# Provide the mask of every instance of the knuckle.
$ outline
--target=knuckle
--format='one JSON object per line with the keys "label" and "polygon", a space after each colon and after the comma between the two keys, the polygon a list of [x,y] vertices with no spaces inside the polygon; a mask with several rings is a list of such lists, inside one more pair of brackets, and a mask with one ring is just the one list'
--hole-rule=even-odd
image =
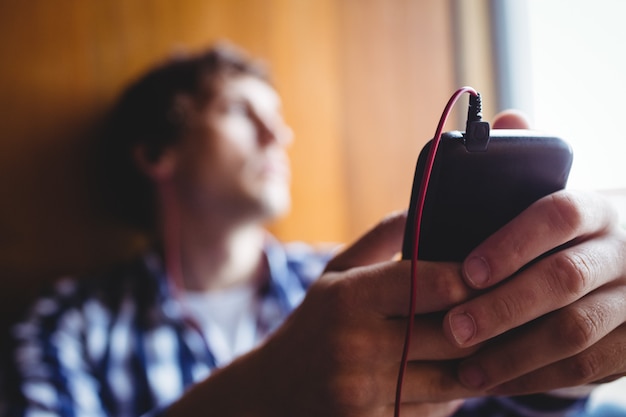
{"label": "knuckle", "polygon": [[583,293],[589,286],[591,277],[591,267],[586,259],[582,256],[574,252],[563,252],[552,257],[551,264],[549,268],[552,287],[560,290],[566,295],[578,295]]}
{"label": "knuckle", "polygon": [[512,323],[518,319],[523,311],[521,300],[523,298],[519,293],[514,296],[499,297],[495,299],[491,307],[497,321],[501,323]]}
{"label": "knuckle", "polygon": [[584,215],[581,206],[567,193],[557,193],[552,195],[549,200],[548,220],[554,228],[568,235],[572,234],[581,227],[584,222]]}
{"label": "knuckle", "polygon": [[576,356],[571,358],[570,375],[570,379],[578,385],[580,385],[597,380],[602,371],[602,358],[594,350],[589,352],[585,352]]}
{"label": "knuckle", "polygon": [[570,349],[577,352],[582,350],[590,345],[597,337],[599,330],[598,317],[591,312],[581,309],[572,309],[567,312],[557,331],[560,341]]}
{"label": "knuckle", "polygon": [[508,262],[513,265],[523,265],[527,262],[527,258],[530,248],[529,240],[524,236],[519,235],[515,233],[506,233],[497,244],[497,247],[502,247],[507,248],[508,252],[507,251]]}

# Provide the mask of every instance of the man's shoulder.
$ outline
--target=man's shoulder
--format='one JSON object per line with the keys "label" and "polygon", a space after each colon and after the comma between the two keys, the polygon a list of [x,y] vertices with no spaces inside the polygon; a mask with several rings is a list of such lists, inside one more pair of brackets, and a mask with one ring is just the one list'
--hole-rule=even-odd
{"label": "man's shoulder", "polygon": [[280,244],[280,251],[284,257],[284,261],[288,270],[297,275],[304,282],[311,282],[320,276],[328,262],[336,252],[338,245],[334,244],[313,244],[295,241]]}
{"label": "man's shoulder", "polygon": [[327,261],[337,252],[340,245],[332,243],[321,243],[313,244],[299,241],[285,242],[282,245],[286,253],[289,260],[307,262],[305,261],[320,259]]}
{"label": "man's shoulder", "polygon": [[150,271],[147,265],[147,254],[142,254],[130,259],[118,261],[96,270],[81,274],[62,276],[55,280],[36,297],[30,306],[27,316],[34,316],[45,317],[58,316],[72,310],[83,310],[88,306],[98,305],[105,308],[116,309],[129,294],[141,293],[146,294],[157,294],[158,280],[154,272]]}

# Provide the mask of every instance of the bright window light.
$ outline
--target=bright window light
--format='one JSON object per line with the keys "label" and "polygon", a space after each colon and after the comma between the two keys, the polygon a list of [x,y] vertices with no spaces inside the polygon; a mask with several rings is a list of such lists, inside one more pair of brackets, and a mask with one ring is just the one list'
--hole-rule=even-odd
{"label": "bright window light", "polygon": [[626,0],[527,0],[528,18],[530,85],[530,107],[523,110],[529,112],[535,128],[559,135],[568,141],[574,149],[574,163],[568,187],[601,190],[626,189],[626,23]]}

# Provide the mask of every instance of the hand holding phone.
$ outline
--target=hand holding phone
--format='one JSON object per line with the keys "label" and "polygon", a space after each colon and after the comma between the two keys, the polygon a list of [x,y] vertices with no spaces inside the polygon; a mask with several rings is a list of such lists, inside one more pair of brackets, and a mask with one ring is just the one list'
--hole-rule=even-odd
{"label": "hand holding phone", "polygon": [[[394,415],[399,415],[404,375],[407,368],[416,310],[418,260],[462,262],[474,248],[538,199],[565,187],[572,161],[572,149],[561,139],[525,130],[491,130],[487,122],[482,121],[482,101],[479,93],[467,85],[455,91],[446,104],[433,138],[420,152],[415,172],[403,242],[402,258],[411,260],[411,279],[410,298],[405,340],[398,377]],[[446,120],[458,98],[465,93],[470,94],[465,132],[442,133]]]}

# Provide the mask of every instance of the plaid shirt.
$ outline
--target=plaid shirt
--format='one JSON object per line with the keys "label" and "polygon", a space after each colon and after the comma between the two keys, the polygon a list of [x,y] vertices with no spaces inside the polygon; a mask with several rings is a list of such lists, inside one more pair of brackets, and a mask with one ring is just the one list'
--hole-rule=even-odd
{"label": "plaid shirt", "polygon": [[[160,258],[154,254],[147,254],[140,259],[121,265],[98,276],[83,280],[66,279],[59,282],[52,293],[36,302],[29,317],[13,329],[14,349],[7,377],[7,402],[4,408],[6,416],[50,417],[57,416],[78,417],[159,415],[193,383],[207,377],[216,366],[210,345],[188,320],[171,291]],[[309,285],[319,276],[330,254],[318,252],[303,244],[283,245],[271,241],[266,248],[270,276],[258,302],[256,340],[260,341],[284,321],[286,316],[301,302]],[[456,415],[460,417],[481,416],[566,416],[582,403],[574,400],[536,401],[536,397],[525,397],[520,400],[495,398],[471,401]]]}

